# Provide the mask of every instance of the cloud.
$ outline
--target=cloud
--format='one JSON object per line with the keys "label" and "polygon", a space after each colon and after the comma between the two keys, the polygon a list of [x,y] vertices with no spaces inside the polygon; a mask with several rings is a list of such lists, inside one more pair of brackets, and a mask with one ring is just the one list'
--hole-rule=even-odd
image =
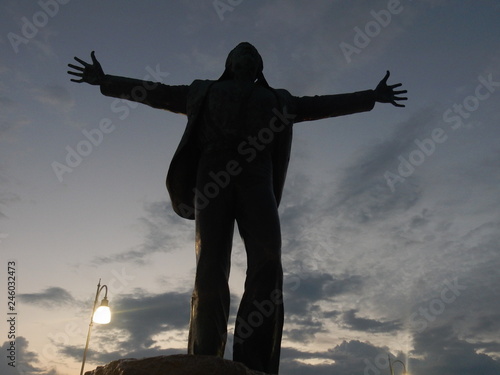
{"label": "cloud", "polygon": [[[118,299],[112,301],[112,319],[110,323],[93,333],[94,341],[93,350],[88,353],[94,362],[105,363],[123,357],[144,357],[179,353],[179,349],[169,349],[168,346],[178,347],[179,335],[183,338],[179,341],[187,340],[187,330],[189,319],[191,292],[182,293],[172,292],[160,294],[148,294],[139,290],[136,294],[125,295]],[[81,357],[81,348],[70,345],[63,345],[59,343],[53,343],[59,347],[59,353],[78,359]],[[168,338],[161,338],[162,334]]]}
{"label": "cloud", "polygon": [[[321,187],[302,173],[291,174],[285,189],[286,200],[281,208],[284,244],[284,263],[291,276],[317,272],[302,291],[287,291],[291,302],[287,312],[287,340],[309,344],[311,357],[324,355],[312,350],[316,333],[329,330],[324,321],[329,318],[343,328],[370,334],[405,334],[404,322],[421,308],[436,311],[446,281],[458,279],[458,283],[466,286],[453,303],[444,303],[444,311],[432,316],[423,333],[410,333],[422,341],[441,325],[451,324],[455,332],[444,341],[436,342],[433,356],[441,355],[450,362],[455,360],[449,348],[455,348],[474,363],[468,367],[463,360],[461,366],[470,373],[477,373],[483,359],[487,369],[496,369],[496,358],[500,358],[498,338],[499,304],[499,256],[498,213],[494,210],[497,194],[493,193],[498,177],[494,170],[498,162],[498,153],[482,159],[460,158],[447,173],[460,175],[460,181],[468,181],[468,194],[463,196],[459,186],[437,185],[433,175],[436,169],[426,162],[402,183],[397,184],[395,192],[391,192],[384,177],[386,171],[397,172],[399,155],[405,157],[416,148],[415,140],[427,138],[440,124],[442,112],[437,105],[414,114],[409,120],[398,125],[388,138],[363,150],[343,169],[338,184]],[[442,369],[451,369],[448,373],[463,373],[452,365],[431,359],[410,359],[415,374],[437,374]],[[344,373],[334,365],[310,365],[286,359],[284,363],[285,373]],[[318,301],[330,298],[324,287],[332,282],[327,276],[349,268],[338,285],[346,298],[332,290],[331,297],[342,301],[342,307],[329,310]],[[346,275],[363,275],[352,290],[342,289],[350,284]],[[363,367],[353,368],[351,374],[365,374]],[[381,374],[389,369],[376,368]],[[420,352],[414,356],[420,358]]]}
{"label": "cloud", "polygon": [[286,315],[286,322],[284,336],[287,340],[298,342],[313,342],[316,334],[323,332],[328,332],[326,326],[328,322],[336,319],[342,312],[325,309],[324,305],[333,301],[339,296],[346,294],[355,294],[360,290],[363,283],[362,278],[356,275],[346,275],[334,276],[330,274],[318,272],[308,272],[310,273],[292,274],[285,275],[284,286],[284,300]]}
{"label": "cloud", "polygon": [[[329,375],[333,374],[340,375],[364,375],[368,374],[373,375],[373,371],[379,371],[374,374],[382,374],[388,370],[387,356],[390,352],[387,347],[378,347],[368,342],[362,342],[357,340],[344,341],[332,348],[325,351],[302,351],[297,349],[287,348],[282,348],[282,357],[280,369],[280,373],[288,375]],[[314,358],[318,364],[309,364],[307,363]],[[321,365],[321,360],[325,361]]]}
{"label": "cloud", "polygon": [[429,329],[414,336],[414,348],[411,356],[423,358],[422,360],[416,360],[412,361],[410,371],[417,375],[421,374],[436,375],[445,373],[467,375],[478,374],[478,370],[483,375],[491,375],[500,373],[500,361],[494,359],[484,354],[478,353],[479,349],[489,345],[488,343],[475,342],[467,341],[460,339],[450,323]]}
{"label": "cloud", "polygon": [[383,220],[396,213],[403,212],[416,205],[421,199],[423,195],[423,189],[418,180],[418,173],[414,173],[404,177],[404,182],[398,181],[394,183],[392,190],[386,176],[387,171],[397,176],[400,162],[399,157],[408,158],[409,153],[418,148],[414,140],[427,138],[440,118],[438,108],[424,108],[413,114],[407,121],[400,123],[387,139],[364,150],[343,170],[333,202],[330,209],[341,213],[342,217],[355,223],[362,224],[375,220]]}
{"label": "cloud", "polygon": [[[189,322],[189,314],[190,308],[191,292],[170,292],[166,293],[153,295],[133,295],[125,296],[115,301],[114,314],[113,321],[109,324],[110,329],[117,329],[127,332],[130,338],[127,344],[123,344],[123,349],[131,350],[141,346],[147,348],[155,343],[153,336],[165,331],[186,329]],[[137,324],[141,322],[144,324]]]}
{"label": "cloud", "polygon": [[170,207],[170,203],[165,200],[145,204],[145,210],[146,214],[138,219],[144,233],[144,237],[142,243],[135,247],[125,252],[103,257],[98,257],[92,261],[96,264],[119,262],[132,262],[138,264],[146,264],[150,256],[156,253],[165,253],[177,250],[183,247],[187,241],[194,244],[194,230],[193,223],[185,220],[180,220]]}
{"label": "cloud", "polygon": [[20,294],[19,297],[24,303],[32,304],[47,308],[55,308],[63,305],[75,303],[75,301],[71,294],[64,289],[59,287],[50,287],[39,293],[28,293]]}
{"label": "cloud", "polygon": [[30,90],[35,99],[41,103],[44,104],[61,112],[68,112],[74,105],[74,100],[71,96],[68,90],[62,86],[56,85],[44,86],[46,87],[34,88]]}
{"label": "cloud", "polygon": [[[29,341],[25,338],[21,336],[15,337],[15,359],[13,362],[8,356],[13,346],[10,341],[7,341],[2,344],[1,349],[2,355],[0,361],[0,367],[2,370],[2,375],[36,374],[39,375],[57,375],[56,370],[44,368],[41,364],[37,353],[33,352],[28,349],[29,345]],[[15,367],[9,365],[9,361],[14,363]]]}
{"label": "cloud", "polygon": [[290,300],[287,304],[287,310],[289,314],[298,315],[302,315],[308,312],[312,306],[322,301],[333,300],[335,297],[345,293],[355,293],[360,290],[363,283],[362,278],[357,275],[341,275],[336,277],[330,274],[317,272],[309,272],[311,273],[293,274],[289,274],[285,276],[284,287],[285,298]]}
{"label": "cloud", "polygon": [[401,324],[398,320],[383,322],[373,319],[364,318],[360,318],[356,316],[358,310],[352,309],[345,312],[342,317],[343,324],[350,329],[369,333],[392,332],[396,331],[401,328]]}
{"label": "cloud", "polygon": [[[327,331],[326,321],[333,321],[349,329],[372,334],[388,333],[393,334],[401,333],[403,328],[398,319],[380,320],[371,313],[363,318],[358,316],[359,310],[354,308],[344,311],[333,310],[327,311],[323,302],[354,295],[360,296],[370,292],[370,278],[351,274],[336,275],[318,272],[288,274],[285,283],[285,296],[286,322],[284,335],[286,344],[296,342],[311,344],[305,351],[283,347],[281,373],[289,375],[298,374],[381,374],[388,371],[387,356],[390,349],[355,340],[345,341],[327,351],[314,350],[315,334]],[[480,290],[484,269],[470,270],[467,280],[474,280],[474,284],[467,283],[467,287],[454,302],[446,305],[446,312],[435,317],[433,324],[429,324],[423,332],[412,334],[414,338],[414,352],[410,353],[409,365],[412,374],[417,375],[441,374],[445,370],[453,370],[462,374],[454,364],[461,353],[471,363],[460,361],[462,368],[471,369],[470,374],[485,365],[491,375],[497,371],[498,362],[485,353],[498,353],[499,345],[494,335],[488,340],[478,340],[472,327],[479,333],[495,330],[498,321],[493,294],[480,319],[476,313],[470,320],[469,340],[458,339],[459,333],[468,335],[463,326],[474,295],[485,294]],[[96,345],[102,348],[88,353],[94,360],[104,363],[123,356],[138,357],[172,354],[178,353],[180,349],[168,349],[173,346],[160,340],[159,336],[173,337],[178,334],[186,341],[190,293],[167,293],[153,295],[139,292],[113,301],[116,311],[113,321],[104,333],[96,334]],[[470,241],[480,238],[489,243],[495,226],[485,224],[462,236]],[[431,213],[423,211],[420,215],[409,215],[408,226],[416,229],[428,226],[433,217]],[[430,302],[440,296],[441,289],[436,289],[432,280],[424,286],[426,292],[419,296],[422,306],[428,307]],[[78,358],[82,352],[75,347],[61,347],[61,353]],[[378,295],[367,295],[367,300],[376,311],[378,304],[384,304],[386,300],[378,300]],[[458,332],[445,324],[454,320]],[[401,353],[395,353],[392,358],[404,359]],[[381,289],[387,290],[387,286],[379,280]],[[390,305],[396,307],[401,305],[400,301]],[[411,311],[416,311],[420,305],[416,304]],[[494,249],[482,249],[487,254]],[[465,281],[458,281],[461,286]]]}
{"label": "cloud", "polygon": [[[377,346],[370,343],[357,340],[344,341],[327,351],[304,351],[287,347],[282,348],[282,355],[280,373],[291,375],[316,375],[320,374],[353,375],[377,375],[389,372],[388,355],[394,360],[399,359],[406,363],[407,369],[412,375],[439,375],[445,373],[450,374],[473,375],[480,373],[487,375],[499,374],[500,368],[500,362],[480,352],[487,349],[498,348],[497,344],[485,342],[470,342],[459,338],[457,334],[449,324],[429,329],[414,336],[414,348],[406,358],[405,353],[398,352],[394,353],[387,346]],[[321,363],[321,359],[329,361],[323,364],[307,364],[312,358],[317,363]]]}
{"label": "cloud", "polygon": [[[148,294],[143,291],[138,291],[134,294],[126,295],[112,301],[112,319],[109,324],[101,327],[94,327],[92,348],[87,351],[88,363],[95,363],[99,364],[108,363],[119,358],[141,358],[184,353],[187,346],[187,331],[189,320],[191,292],[182,293],[172,292],[160,294]],[[80,346],[69,345],[53,342],[60,354],[80,361],[82,353]],[[179,350],[179,343],[183,348]]]}

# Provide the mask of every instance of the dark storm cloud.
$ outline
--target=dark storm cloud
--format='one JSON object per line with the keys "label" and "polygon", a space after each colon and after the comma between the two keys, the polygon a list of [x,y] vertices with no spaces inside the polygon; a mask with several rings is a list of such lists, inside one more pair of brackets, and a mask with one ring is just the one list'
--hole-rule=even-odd
{"label": "dark storm cloud", "polygon": [[288,340],[299,342],[309,342],[313,340],[315,335],[320,332],[326,332],[325,324],[341,313],[324,310],[321,306],[322,302],[333,301],[335,297],[347,293],[356,293],[360,288],[362,284],[361,277],[354,275],[349,275],[333,276],[329,274],[317,272],[311,272],[313,273],[293,274],[285,276],[284,290],[287,327],[285,330],[285,335]]}
{"label": "dark storm cloud", "polygon": [[[310,311],[305,315],[301,316],[297,315],[286,317],[286,324],[283,335],[284,338],[293,342],[304,343],[313,343],[316,334],[327,331],[324,327],[324,322],[321,318],[321,314],[319,314],[319,306],[315,306],[311,309],[317,311]],[[299,328],[290,328],[290,326],[295,327]]]}
{"label": "dark storm cloud", "polygon": [[[475,321],[471,327],[471,331],[479,335],[491,335],[500,332],[500,312],[494,312],[489,311],[480,313],[475,317]],[[490,342],[485,348],[491,349],[491,352],[500,352],[500,342]],[[490,296],[493,298],[498,297],[500,294],[499,292],[496,296],[494,295]]]}
{"label": "dark storm cloud", "polygon": [[377,332],[377,333],[384,332],[391,332],[399,330],[401,328],[401,324],[398,320],[383,322],[373,319],[356,317],[358,310],[352,309],[343,313],[342,320],[343,323],[348,329],[372,333]]}
{"label": "dark storm cloud", "polygon": [[62,305],[75,303],[75,300],[69,292],[62,288],[58,287],[50,287],[39,293],[28,293],[20,294],[19,298],[25,303],[37,305],[47,308],[54,308],[59,307]]}
{"label": "dark storm cloud", "polygon": [[[479,352],[486,350],[498,351],[498,345],[488,342],[470,342],[460,338],[451,325],[445,324],[414,335],[414,349],[406,360],[404,353],[391,353],[388,347],[379,347],[367,342],[362,342],[357,340],[345,341],[329,350],[316,352],[310,351],[304,352],[298,349],[283,347],[280,372],[289,375],[332,375],[379,375],[389,373],[389,367],[387,358],[389,354],[392,360],[399,359],[406,363],[408,372],[414,375],[436,375],[449,374],[472,375],[492,375],[500,373],[500,361]],[[318,364],[323,360],[330,360],[330,363],[309,365],[301,361],[316,359]]]}
{"label": "dark storm cloud", "polygon": [[[105,334],[93,334],[94,340],[108,348],[107,350],[91,350],[88,355],[94,361],[105,363],[119,358],[128,357],[138,358],[172,354],[178,354],[179,350],[162,349],[153,336],[175,330],[188,330],[191,292],[184,293],[172,292],[153,295],[139,293],[132,295],[127,295],[112,301],[113,306],[111,323],[107,325]],[[81,347],[69,345],[59,345],[59,351],[65,355],[77,359],[81,358]],[[105,343],[112,343],[111,347]]]}
{"label": "dark storm cloud", "polygon": [[451,324],[447,324],[432,328],[414,336],[414,349],[411,356],[419,357],[423,360],[412,360],[410,370],[417,375],[423,374],[432,375],[448,374],[475,375],[479,373],[482,375],[495,375],[500,373],[500,361],[494,359],[484,354],[479,353],[478,350],[488,347],[491,343],[473,342],[464,340],[459,338],[457,333],[453,328]]}
{"label": "dark storm cloud", "polygon": [[345,293],[358,291],[362,284],[362,277],[355,275],[348,275],[334,276],[330,274],[315,272],[310,273],[296,274],[290,274],[286,275],[284,285],[284,291],[287,307],[288,314],[297,315],[302,315],[314,309],[317,304],[323,301],[331,301],[337,296]]}
{"label": "dark storm cloud", "polygon": [[40,366],[40,361],[38,357],[38,354],[29,350],[29,341],[25,338],[19,335],[15,340],[15,359],[13,362],[15,367],[8,365],[11,361],[8,357],[12,347],[11,342],[9,341],[4,342],[1,347],[0,366],[2,375],[36,374],[39,375],[57,375],[56,371],[52,369],[51,371]]}
{"label": "dark storm cloud", "polygon": [[[387,355],[390,353],[388,347],[378,347],[366,342],[362,342],[358,340],[345,341],[326,351],[316,352],[305,352],[295,349],[287,348],[283,348],[280,372],[289,375],[333,375],[374,375],[373,370],[377,371],[377,375],[388,371]],[[303,363],[302,361],[314,359],[321,363],[322,360],[329,360],[325,364],[316,364],[312,365]]]}
{"label": "dark storm cloud", "polygon": [[142,295],[126,296],[119,299],[115,302],[114,317],[110,325],[110,329],[117,329],[127,333],[130,337],[128,341],[122,343],[122,348],[130,352],[139,348],[150,348],[155,342],[153,336],[162,332],[178,329],[186,329],[189,322],[189,317],[191,293],[168,292],[163,294],[140,296]]}

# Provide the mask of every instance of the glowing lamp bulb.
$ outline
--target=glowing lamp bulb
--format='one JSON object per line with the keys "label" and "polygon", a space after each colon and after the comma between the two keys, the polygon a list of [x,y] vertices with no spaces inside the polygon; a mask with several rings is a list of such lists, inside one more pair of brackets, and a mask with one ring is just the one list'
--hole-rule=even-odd
{"label": "glowing lamp bulb", "polygon": [[110,309],[108,305],[108,301],[105,297],[101,302],[101,306],[99,306],[96,310],[93,315],[93,322],[100,324],[108,324],[111,320],[111,313]]}

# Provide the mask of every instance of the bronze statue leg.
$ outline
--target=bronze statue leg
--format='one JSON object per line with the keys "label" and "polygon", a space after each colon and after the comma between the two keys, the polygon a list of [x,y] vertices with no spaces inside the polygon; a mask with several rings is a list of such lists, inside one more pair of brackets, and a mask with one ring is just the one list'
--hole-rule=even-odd
{"label": "bronze statue leg", "polygon": [[[196,211],[196,248],[197,266],[194,290],[192,295],[190,328],[188,342],[188,353],[191,354],[223,356],[227,337],[227,323],[229,314],[230,296],[228,281],[230,270],[230,260],[234,226],[234,209],[231,186],[228,186],[211,199],[208,205],[203,203],[202,208]],[[203,191],[204,186],[211,181],[208,174],[216,166],[201,165],[199,170],[197,183],[199,191]]]}
{"label": "bronze statue leg", "polygon": [[258,170],[243,177],[238,182],[238,201],[236,217],[240,234],[245,244],[247,255],[247,273],[244,292],[237,315],[233,351],[233,359],[243,363],[249,368],[271,374],[278,374],[281,341],[284,316],[282,296],[283,274],[281,262],[281,236],[278,212],[269,174],[264,171]]}
{"label": "bronze statue leg", "polygon": [[[251,165],[245,165],[240,174],[231,177],[230,182],[196,212],[196,237],[197,267],[195,285],[193,292],[188,352],[192,354],[199,354],[223,356],[226,340],[230,297],[228,285],[232,241],[235,220],[244,243],[247,255],[247,274],[244,292],[237,315],[234,338],[233,359],[244,364],[251,369],[273,374],[278,373],[282,331],[284,316],[282,296],[283,272],[281,262],[281,240],[280,225],[276,201],[273,193],[270,161],[264,157]],[[226,159],[218,161],[214,160],[203,160],[199,167],[197,185],[200,192],[211,181],[209,172],[216,172],[225,166]]]}

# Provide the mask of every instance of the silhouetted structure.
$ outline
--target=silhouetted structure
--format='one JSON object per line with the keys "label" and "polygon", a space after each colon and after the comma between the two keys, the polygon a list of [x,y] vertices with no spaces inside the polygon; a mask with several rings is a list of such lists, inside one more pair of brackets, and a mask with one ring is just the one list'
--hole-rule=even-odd
{"label": "silhouetted structure", "polygon": [[224,72],[218,80],[196,80],[190,85],[173,86],[105,74],[92,51],[92,65],[74,57],[82,66],[68,64],[74,71],[67,72],[80,78],[71,81],[98,85],[104,95],[136,101],[153,107],[187,115],[188,119],[187,127],[171,162],[166,181],[174,210],[182,217],[196,220],[196,245],[197,269],[192,301],[188,353],[223,356],[226,342],[230,297],[228,282],[233,231],[236,222],[247,252],[247,273],[244,292],[237,315],[232,359],[243,363],[252,369],[272,374],[278,374],[283,321],[284,317],[282,295],[283,273],[281,263],[281,238],[278,211],[288,164],[294,123],[344,115],[371,110],[376,102],[391,103],[396,106],[404,107],[398,102],[407,98],[397,96],[407,90],[395,91],[401,84],[387,86],[388,73],[375,89],[347,94],[301,97],[293,96],[287,90],[270,88],[263,74],[263,61],[257,50],[245,41],[232,50],[227,59]]}

